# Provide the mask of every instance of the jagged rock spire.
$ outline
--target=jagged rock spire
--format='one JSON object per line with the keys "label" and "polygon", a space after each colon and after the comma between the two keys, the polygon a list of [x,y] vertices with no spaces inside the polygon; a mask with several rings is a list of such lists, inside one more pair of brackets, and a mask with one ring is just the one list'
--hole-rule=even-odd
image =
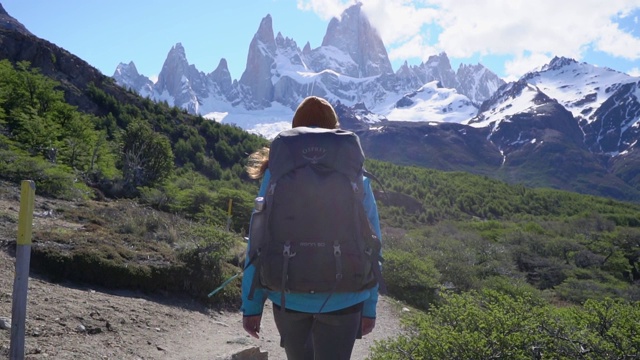
{"label": "jagged rock spire", "polygon": [[385,47],[379,34],[371,25],[367,17],[362,11],[362,3],[357,3],[344,11],[340,19],[334,18],[330,21],[323,41],[322,46],[332,46],[350,55],[352,59],[357,65],[357,74],[348,74],[357,77],[366,77],[393,73],[392,67]]}

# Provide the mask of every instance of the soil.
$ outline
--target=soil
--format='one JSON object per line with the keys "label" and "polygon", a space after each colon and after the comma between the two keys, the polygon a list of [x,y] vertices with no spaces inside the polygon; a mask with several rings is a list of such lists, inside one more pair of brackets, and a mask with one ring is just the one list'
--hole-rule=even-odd
{"label": "soil", "polygon": [[[279,336],[274,324],[270,302],[265,307],[260,339],[251,338],[242,329],[240,312],[236,310],[219,310],[207,308],[192,299],[165,295],[149,295],[128,291],[115,291],[89,287],[71,283],[53,283],[32,274],[29,279],[25,345],[25,359],[231,359],[232,355],[247,349],[258,347],[261,352],[267,352],[270,360],[287,359],[279,345]],[[11,319],[15,270],[15,259],[8,244],[15,240],[19,207],[19,197],[13,189],[11,194],[0,197],[0,276],[0,323]],[[396,336],[402,331],[400,320],[402,308],[395,300],[382,296],[379,303],[377,323],[373,332],[356,342],[352,359],[365,359],[375,341]],[[9,357],[11,330],[0,327],[0,358]],[[44,221],[55,221],[50,218],[35,216],[33,228],[41,226]],[[77,225],[68,222],[53,225],[73,228]],[[39,202],[52,200],[36,199],[36,212]]]}

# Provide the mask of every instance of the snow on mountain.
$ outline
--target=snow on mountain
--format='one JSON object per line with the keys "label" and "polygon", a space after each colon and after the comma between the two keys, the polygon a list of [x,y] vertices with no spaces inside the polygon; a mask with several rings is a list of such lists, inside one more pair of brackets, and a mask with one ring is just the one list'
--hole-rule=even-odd
{"label": "snow on mountain", "polygon": [[636,146],[640,137],[640,81],[636,81],[623,84],[615,84],[611,87],[617,89],[601,105],[598,109],[594,111],[592,117],[594,120],[588,123],[584,124],[582,128],[585,133],[585,141],[590,147],[591,151],[595,152],[604,153],[610,156],[615,156],[625,153]]}
{"label": "snow on mountain", "polygon": [[171,105],[179,106],[186,109],[192,113],[201,113],[200,108],[201,103],[200,99],[204,97],[209,93],[208,88],[208,82],[205,74],[199,71],[192,65],[188,63],[185,50],[181,43],[177,43],[170,51],[158,76],[158,80],[154,87],[155,94],[154,98],[167,101]]}
{"label": "snow on mountain", "polygon": [[[491,127],[492,134],[506,122],[510,122],[515,116],[521,121],[525,118],[531,124],[532,116],[545,116],[545,126],[571,134],[570,139],[575,139],[576,133],[573,126],[553,124],[549,121],[566,121],[566,115],[557,109],[557,104],[570,113],[573,121],[580,129],[581,143],[593,153],[614,156],[624,153],[635,147],[640,136],[640,102],[637,91],[639,80],[626,74],[565,58],[556,57],[548,64],[523,76],[519,81],[501,86],[491,98],[483,103],[479,110],[478,115],[464,123],[474,127]],[[512,132],[512,136],[520,137]]]}
{"label": "snow on mountain", "polygon": [[445,122],[453,122],[460,123],[476,115],[477,109],[466,97],[457,93],[455,89],[443,88],[438,81],[432,81],[410,94],[404,96],[389,108],[379,107],[373,109],[377,112],[384,113],[388,120],[393,121],[422,121]]}
{"label": "snow on mountain", "polygon": [[505,81],[500,78],[495,74],[481,64],[472,65],[460,64],[456,74],[456,77],[458,81],[457,89],[459,93],[466,95],[472,102],[479,104],[488,99],[497,91],[499,87],[505,84]]}
{"label": "snow on mountain", "polygon": [[126,84],[139,93],[142,97],[151,97],[153,94],[153,82],[143,75],[139,74],[133,60],[128,64],[120,63],[115,70],[113,77],[118,84]]}
{"label": "snow on mountain", "polygon": [[473,127],[479,128],[491,126],[495,128],[503,121],[508,122],[513,115],[526,112],[534,112],[538,105],[533,101],[540,93],[539,89],[522,80],[521,81],[510,83],[499,89],[492,98],[484,103],[477,117],[462,122]]}
{"label": "snow on mountain", "polygon": [[[301,50],[294,40],[273,31],[273,20],[269,14],[263,18],[249,46],[246,67],[239,80],[231,80],[224,58],[212,74],[204,74],[188,63],[185,50],[179,42],[170,50],[156,84],[149,90],[149,82],[143,83],[133,71],[125,76],[124,67],[114,74],[117,83],[152,98],[219,121],[232,122],[246,130],[262,132],[256,129],[271,129],[270,122],[285,116],[287,121],[291,118],[290,113],[281,113],[280,109],[287,109],[292,113],[303,98],[312,95],[321,96],[333,103],[351,107],[363,106],[363,121],[372,122],[393,118],[414,121],[422,120],[460,122],[474,115],[479,104],[490,96],[491,90],[504,82],[481,65],[459,69],[460,78],[452,69],[448,57],[443,53],[433,56],[418,66],[404,66],[394,74],[383,41],[361,10],[361,4],[355,4],[344,11],[341,17],[330,21],[322,45],[312,50],[308,42]],[[443,88],[428,83],[437,81]],[[262,115],[273,111],[275,115]]]}
{"label": "snow on mountain", "polygon": [[556,57],[548,64],[544,66],[538,71],[531,72],[524,76],[527,82],[536,86],[542,91],[555,99],[572,113],[576,119],[591,122],[595,120],[594,113],[619,87],[626,83],[633,82],[634,78],[626,74],[607,68],[599,67],[585,63],[579,63],[575,60],[561,57]]}

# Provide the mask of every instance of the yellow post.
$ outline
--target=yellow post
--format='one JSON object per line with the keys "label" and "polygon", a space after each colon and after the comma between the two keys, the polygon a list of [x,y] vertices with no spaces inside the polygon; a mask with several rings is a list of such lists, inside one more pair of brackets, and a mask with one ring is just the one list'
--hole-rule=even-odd
{"label": "yellow post", "polygon": [[228,214],[226,230],[229,231],[231,226],[231,222],[232,206],[232,199],[229,199],[228,206]]}
{"label": "yellow post", "polygon": [[25,329],[27,298],[32,234],[33,215],[35,195],[35,182],[28,180],[24,180],[21,185],[21,198],[18,227],[18,234],[16,250],[15,276],[13,290],[11,342],[10,343],[10,360],[19,360],[24,359],[25,339]]}
{"label": "yellow post", "polygon": [[35,193],[35,182],[28,180],[22,181],[21,192],[21,200],[19,217],[18,234],[17,245],[31,245],[32,239],[32,227]]}

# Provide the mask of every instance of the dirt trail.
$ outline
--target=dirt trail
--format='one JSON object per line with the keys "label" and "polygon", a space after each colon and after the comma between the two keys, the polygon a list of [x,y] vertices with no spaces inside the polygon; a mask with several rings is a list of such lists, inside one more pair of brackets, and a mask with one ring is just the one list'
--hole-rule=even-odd
{"label": "dirt trail", "polygon": [[[241,314],[237,312],[217,312],[208,310],[191,300],[160,296],[152,297],[130,292],[110,292],[75,286],[71,284],[56,284],[32,277],[29,281],[26,333],[26,359],[153,359],[229,359],[231,355],[239,351],[256,346],[268,352],[270,360],[287,359],[279,345],[279,338],[274,324],[270,304],[265,307],[260,340],[256,340],[246,335],[241,327]],[[378,307],[378,321],[374,332],[356,343],[352,358],[356,360],[367,358],[369,346],[378,340],[400,333],[398,305],[391,299],[382,297]],[[0,318],[10,318],[14,275],[14,258],[0,248]],[[8,357],[10,342],[10,330],[0,330],[0,358]]]}

